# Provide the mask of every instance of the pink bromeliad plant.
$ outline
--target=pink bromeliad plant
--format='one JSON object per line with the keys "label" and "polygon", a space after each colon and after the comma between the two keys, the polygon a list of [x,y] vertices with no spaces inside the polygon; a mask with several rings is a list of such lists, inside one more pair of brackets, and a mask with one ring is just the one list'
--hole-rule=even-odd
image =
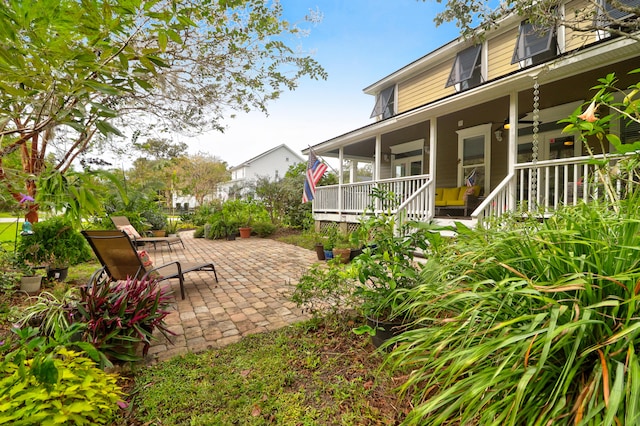
{"label": "pink bromeliad plant", "polygon": [[156,328],[166,337],[172,333],[167,327],[164,320],[169,313],[169,294],[161,288],[157,281],[150,279],[139,280],[130,278],[125,281],[113,283],[100,282],[90,287],[84,294],[78,308],[82,321],[86,322],[87,326],[85,339],[93,344],[110,358],[121,361],[134,361],[140,359],[134,352],[140,342],[143,346],[143,357],[147,353],[153,338],[153,333]]}

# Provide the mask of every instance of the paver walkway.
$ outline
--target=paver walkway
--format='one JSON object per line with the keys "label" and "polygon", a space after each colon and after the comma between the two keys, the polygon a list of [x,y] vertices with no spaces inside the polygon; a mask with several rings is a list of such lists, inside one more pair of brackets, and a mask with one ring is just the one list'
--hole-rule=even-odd
{"label": "paver walkway", "polygon": [[160,333],[158,340],[152,345],[146,360],[148,364],[166,360],[177,355],[220,347],[237,341],[249,334],[273,330],[309,318],[288,299],[300,276],[318,259],[314,251],[269,239],[253,237],[247,239],[239,238],[232,241],[220,240],[194,239],[192,231],[179,233],[187,248],[176,246],[170,251],[165,247],[152,248],[148,250],[156,265],[173,260],[193,262],[213,261],[219,280],[216,284],[213,272],[192,272],[185,275],[185,300],[181,299],[178,280],[162,281],[162,286],[172,286],[175,310],[166,318],[166,323],[175,334],[169,343]]}

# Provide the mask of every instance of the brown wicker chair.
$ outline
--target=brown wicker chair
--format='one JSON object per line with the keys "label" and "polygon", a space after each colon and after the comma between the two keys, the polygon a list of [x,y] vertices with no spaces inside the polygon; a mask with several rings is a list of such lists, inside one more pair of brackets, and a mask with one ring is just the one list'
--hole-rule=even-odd
{"label": "brown wicker chair", "polygon": [[157,244],[161,243],[166,244],[171,252],[171,246],[175,244],[181,244],[184,249],[184,244],[182,240],[179,236],[169,237],[144,237],[139,234],[130,222],[126,216],[111,216],[110,218],[118,230],[125,231],[127,234],[134,242],[138,246],[148,243],[153,245],[154,249],[156,249]]}
{"label": "brown wicker chair", "polygon": [[125,280],[130,277],[139,279],[154,278],[159,281],[177,278],[179,280],[182,299],[185,299],[184,280],[184,274],[196,271],[213,271],[217,283],[219,280],[213,263],[189,263],[174,261],[148,268],[144,264],[139,255],[133,242],[124,231],[114,230],[85,230],[81,232],[89,243],[102,266],[101,270],[107,275],[110,280]]}

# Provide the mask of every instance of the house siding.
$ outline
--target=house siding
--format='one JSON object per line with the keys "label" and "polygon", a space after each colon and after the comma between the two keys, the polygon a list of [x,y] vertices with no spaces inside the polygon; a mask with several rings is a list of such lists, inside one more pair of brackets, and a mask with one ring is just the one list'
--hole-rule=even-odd
{"label": "house siding", "polygon": [[[565,45],[564,52],[580,48],[586,45],[597,41],[596,34],[595,32],[583,32],[565,27]],[[588,0],[574,0],[567,3],[565,7],[565,15],[568,20],[574,10],[583,10],[592,7]],[[577,26],[582,29],[589,24],[584,22]]]}
{"label": "house siding", "polygon": [[518,26],[488,40],[488,72],[487,79],[491,80],[519,69],[518,63],[512,64],[511,63],[518,35]]}
{"label": "house siding", "polygon": [[445,87],[453,62],[454,57],[451,60],[437,65],[414,77],[402,83],[398,84],[398,114],[422,105],[455,93],[454,87]]}

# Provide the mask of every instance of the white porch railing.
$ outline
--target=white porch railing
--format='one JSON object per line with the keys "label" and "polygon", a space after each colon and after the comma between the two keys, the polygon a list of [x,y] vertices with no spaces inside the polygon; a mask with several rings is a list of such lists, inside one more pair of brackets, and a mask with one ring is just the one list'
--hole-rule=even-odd
{"label": "white porch railing", "polygon": [[[536,216],[546,216],[563,204],[576,204],[581,200],[585,202],[604,197],[604,188],[601,178],[597,175],[593,160],[601,160],[606,159],[615,162],[624,157],[623,155],[605,155],[576,157],[565,159],[538,161],[535,165],[531,162],[516,164],[514,172],[506,177],[498,186],[480,205],[472,214],[472,218],[482,221],[486,219],[499,217],[508,211],[518,211],[529,213]],[[617,195],[621,195],[623,182],[619,179],[615,183]]]}
{"label": "white porch railing", "polygon": [[[321,186],[317,187],[313,203],[313,213],[320,213],[351,214],[359,215],[366,211],[380,212],[385,210],[395,214],[398,209],[389,205],[384,205],[383,201],[373,198],[373,188],[392,193],[396,196],[396,204],[401,206],[412,214],[416,214],[420,205],[425,206],[428,201],[420,198],[429,196],[426,183],[431,182],[429,175],[414,176],[339,185]],[[428,198],[433,199],[433,195]]]}

